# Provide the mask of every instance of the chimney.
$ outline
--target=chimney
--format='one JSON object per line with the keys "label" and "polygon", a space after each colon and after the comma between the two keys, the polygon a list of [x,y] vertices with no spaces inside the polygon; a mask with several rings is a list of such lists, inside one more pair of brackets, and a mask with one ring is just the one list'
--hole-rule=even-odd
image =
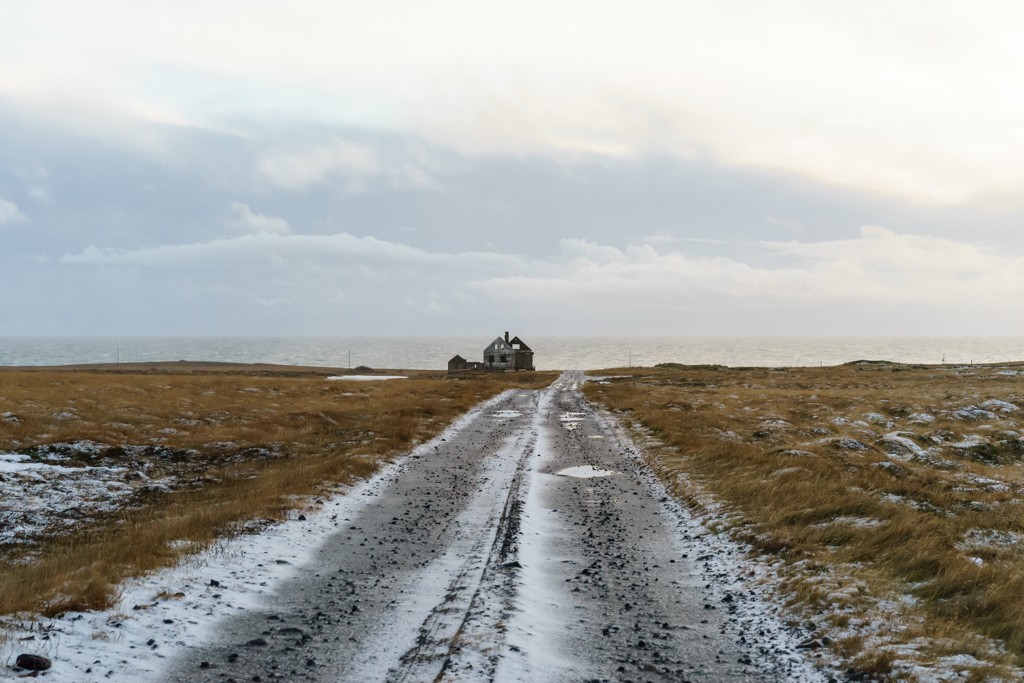
{"label": "chimney", "polygon": [[507,344],[509,341],[509,332],[507,331],[506,330],[504,336],[504,340]]}

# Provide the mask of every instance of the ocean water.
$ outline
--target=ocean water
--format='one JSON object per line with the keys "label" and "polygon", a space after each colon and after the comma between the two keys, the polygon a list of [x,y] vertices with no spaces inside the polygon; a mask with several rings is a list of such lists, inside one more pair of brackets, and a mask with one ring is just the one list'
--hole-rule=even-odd
{"label": "ocean water", "polygon": [[[834,365],[860,359],[933,364],[961,364],[1024,361],[1024,337],[580,337],[523,335],[523,340],[534,350],[537,369],[595,369],[632,366],[648,366],[665,362],[772,367]],[[17,366],[190,360],[323,366],[337,368],[363,366],[385,369],[445,369],[449,358],[457,353],[470,360],[478,360],[493,337],[350,337],[0,337],[0,365]]]}

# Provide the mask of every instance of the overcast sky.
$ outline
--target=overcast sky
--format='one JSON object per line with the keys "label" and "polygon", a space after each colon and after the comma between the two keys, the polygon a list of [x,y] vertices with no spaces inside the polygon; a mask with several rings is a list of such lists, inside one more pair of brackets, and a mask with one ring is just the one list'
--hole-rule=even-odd
{"label": "overcast sky", "polygon": [[1024,4],[981,0],[739,1],[472,0],[179,1],[0,2],[0,335],[84,335],[493,334],[509,328],[521,334],[798,335],[1024,335]]}

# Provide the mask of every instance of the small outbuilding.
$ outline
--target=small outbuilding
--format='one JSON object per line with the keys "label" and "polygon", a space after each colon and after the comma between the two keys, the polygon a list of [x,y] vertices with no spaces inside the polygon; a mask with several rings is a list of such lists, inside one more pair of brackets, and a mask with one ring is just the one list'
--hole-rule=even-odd
{"label": "small outbuilding", "polygon": [[472,362],[468,361],[460,355],[457,355],[448,361],[448,372],[462,372],[478,370],[483,370],[483,364],[479,362]]}

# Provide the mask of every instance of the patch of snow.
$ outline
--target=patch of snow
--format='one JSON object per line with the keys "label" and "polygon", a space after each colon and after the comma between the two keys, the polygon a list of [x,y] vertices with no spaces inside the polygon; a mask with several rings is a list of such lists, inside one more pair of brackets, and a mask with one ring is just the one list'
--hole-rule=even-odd
{"label": "patch of snow", "polygon": [[1010,491],[1011,487],[1005,482],[995,479],[972,473],[963,473],[956,475],[957,479],[969,485],[969,487],[956,487],[956,490],[962,491],[981,490],[994,493],[1004,493]]}
{"label": "patch of snow", "polygon": [[858,440],[848,437],[840,437],[842,438],[826,440],[828,443],[838,448],[846,450],[858,450],[856,451],[870,450],[870,446]]}
{"label": "patch of snow", "polygon": [[911,424],[921,424],[926,425],[935,422],[936,418],[933,416],[927,413],[916,412],[909,415],[907,419]]}
{"label": "patch of snow", "polygon": [[326,379],[330,381],[337,381],[341,380],[346,381],[380,381],[400,379],[407,379],[407,376],[391,375],[344,375],[340,376],[328,376]]}
{"label": "patch of snow", "polygon": [[953,419],[971,421],[996,418],[996,414],[988,410],[973,405],[969,405],[953,411],[950,415]]}
{"label": "patch of snow", "polygon": [[490,414],[490,417],[497,419],[510,419],[518,417],[522,414],[520,411],[514,410],[500,410],[494,412]]}
{"label": "patch of snow", "polygon": [[778,479],[789,475],[807,471],[806,468],[793,466],[795,467],[786,467],[775,470],[768,475],[770,479]]}
{"label": "patch of snow", "polygon": [[869,529],[885,525],[888,521],[875,518],[848,516],[840,516],[831,520],[811,525],[814,528],[826,528],[830,526],[837,525],[849,526],[855,528]]}
{"label": "patch of snow", "polygon": [[997,399],[990,399],[981,403],[980,406],[986,409],[992,410],[1003,413],[1010,413],[1018,411],[1019,407],[1012,403]]}
{"label": "patch of snow", "polygon": [[870,412],[863,415],[866,421],[870,423],[882,426],[886,428],[890,428],[895,424],[892,420],[881,414],[876,412]]}
{"label": "patch of snow", "polygon": [[763,429],[784,429],[791,428],[792,424],[787,421],[780,418],[766,418],[760,422],[758,426]]}
{"label": "patch of snow", "polygon": [[586,413],[566,412],[560,416],[559,421],[566,430],[571,431],[577,430],[586,417]]}
{"label": "patch of snow", "polygon": [[883,435],[881,438],[883,445],[895,447],[896,451],[895,455],[901,455],[907,452],[913,456],[926,456],[926,451],[910,438],[913,434],[909,432],[893,432]]}
{"label": "patch of snow", "polygon": [[890,461],[881,461],[873,464],[873,467],[884,470],[895,477],[900,478],[907,475],[907,470],[897,464]]}
{"label": "patch of snow", "polygon": [[1015,531],[975,528],[967,531],[960,542],[955,545],[960,551],[975,551],[983,549],[1013,549],[1024,551],[1024,535]]}
{"label": "patch of snow", "polygon": [[987,443],[987,440],[980,436],[975,434],[964,436],[962,440],[958,442],[951,442],[946,445],[952,448],[959,449],[970,449]]}
{"label": "patch of snow", "polygon": [[136,489],[135,483],[130,481],[129,470],[122,467],[77,467],[36,460],[29,455],[4,453],[0,457],[0,514],[0,544],[21,544],[30,542],[45,534],[68,530],[102,513],[117,509]]}
{"label": "patch of snow", "polygon": [[557,475],[578,478],[595,478],[611,476],[618,473],[615,471],[596,468],[590,465],[582,465],[563,469],[556,472]]}
{"label": "patch of snow", "polygon": [[[101,680],[116,683],[159,680],[174,656],[213,640],[217,623],[245,609],[259,609],[282,582],[315,559],[317,550],[358,508],[365,498],[372,496],[384,480],[401,474],[402,458],[351,489],[326,500],[317,509],[304,512],[304,517],[260,526],[259,532],[220,540],[210,549],[185,559],[180,565],[123,583],[118,602],[108,610],[89,612],[69,612],[53,619],[34,615],[0,618],[0,626],[9,638],[0,642],[0,664],[0,680],[14,680],[23,677],[12,666],[18,653],[28,652],[51,658],[54,666],[42,676],[55,681]],[[473,408],[433,439],[418,446],[407,455],[419,455],[435,447],[485,411],[509,397],[511,389]],[[21,455],[5,455],[3,461],[16,464],[25,463]]]}

